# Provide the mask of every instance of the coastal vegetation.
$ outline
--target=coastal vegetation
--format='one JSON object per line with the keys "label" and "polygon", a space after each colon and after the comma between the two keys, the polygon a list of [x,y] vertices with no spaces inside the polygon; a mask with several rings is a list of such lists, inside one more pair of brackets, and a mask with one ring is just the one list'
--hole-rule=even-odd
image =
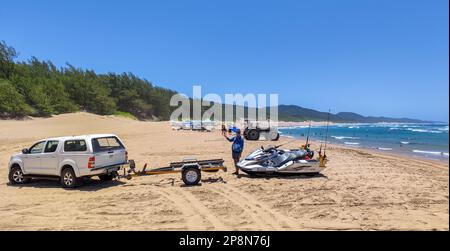
{"label": "coastal vegetation", "polygon": [[64,67],[58,68],[50,61],[42,61],[34,57],[25,62],[16,62],[17,53],[15,49],[0,41],[0,116],[14,118],[28,115],[35,116],[49,116],[55,114],[68,113],[78,111],[86,111],[101,115],[128,114],[141,119],[156,119],[167,120],[171,114],[169,102],[171,97],[175,92],[171,90],[155,86],[151,83],[130,73],[117,74],[113,73],[99,74],[91,70],[84,70],[68,64]]}

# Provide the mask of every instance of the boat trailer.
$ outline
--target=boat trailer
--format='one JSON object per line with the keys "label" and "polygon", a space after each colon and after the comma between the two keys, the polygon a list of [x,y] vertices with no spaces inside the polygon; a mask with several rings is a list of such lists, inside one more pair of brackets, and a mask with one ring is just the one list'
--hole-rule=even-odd
{"label": "boat trailer", "polygon": [[169,166],[153,169],[147,170],[147,164],[145,164],[142,170],[136,170],[136,165],[134,160],[128,160],[129,170],[123,169],[123,175],[119,174],[117,178],[125,178],[129,180],[133,177],[138,176],[143,176],[165,174],[177,173],[181,173],[183,182],[188,186],[192,186],[196,185],[200,182],[201,178],[201,172],[209,172],[207,173],[217,172],[221,170],[225,172],[228,170],[224,165],[224,160],[222,159],[198,160],[194,158],[186,158],[179,162],[172,162]]}

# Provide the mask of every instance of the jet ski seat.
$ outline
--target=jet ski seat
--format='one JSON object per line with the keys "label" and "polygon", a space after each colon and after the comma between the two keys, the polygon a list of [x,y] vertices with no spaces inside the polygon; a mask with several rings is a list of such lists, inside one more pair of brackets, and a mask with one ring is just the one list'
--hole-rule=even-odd
{"label": "jet ski seat", "polygon": [[283,165],[291,160],[291,156],[290,153],[285,153],[281,154],[278,154],[272,161],[272,165],[275,167],[279,167]]}

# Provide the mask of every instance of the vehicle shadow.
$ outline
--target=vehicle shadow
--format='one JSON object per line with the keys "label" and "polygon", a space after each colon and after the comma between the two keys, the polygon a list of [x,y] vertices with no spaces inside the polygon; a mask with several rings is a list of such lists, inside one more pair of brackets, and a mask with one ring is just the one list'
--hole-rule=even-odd
{"label": "vehicle shadow", "polygon": [[244,174],[240,174],[240,178],[257,179],[264,179],[268,180],[273,179],[328,179],[327,175],[321,174],[308,175],[304,174],[260,174],[254,175]]}
{"label": "vehicle shadow", "polygon": [[82,185],[76,188],[70,189],[63,188],[59,182],[55,180],[36,179],[26,184],[18,185],[13,185],[8,182],[6,186],[15,187],[21,189],[27,187],[46,189],[51,188],[58,188],[70,191],[72,190],[77,191],[96,191],[104,189],[122,185],[127,183],[119,180],[106,181],[102,181],[95,179],[84,180]]}

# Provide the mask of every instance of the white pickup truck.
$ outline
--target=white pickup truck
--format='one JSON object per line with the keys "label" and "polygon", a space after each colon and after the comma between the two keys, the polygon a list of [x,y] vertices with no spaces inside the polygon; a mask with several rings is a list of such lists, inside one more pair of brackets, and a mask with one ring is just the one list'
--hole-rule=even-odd
{"label": "white pickup truck", "polygon": [[82,183],[83,178],[97,176],[102,180],[106,181],[111,180],[116,176],[119,169],[128,162],[128,154],[124,145],[116,135],[110,134],[99,134],[97,135],[89,135],[51,138],[39,141],[33,145],[28,149],[23,149],[21,154],[14,155],[10,158],[9,167],[9,179],[11,184],[23,184],[30,181],[32,178],[59,179],[63,187],[70,188],[74,188],[78,186]]}

